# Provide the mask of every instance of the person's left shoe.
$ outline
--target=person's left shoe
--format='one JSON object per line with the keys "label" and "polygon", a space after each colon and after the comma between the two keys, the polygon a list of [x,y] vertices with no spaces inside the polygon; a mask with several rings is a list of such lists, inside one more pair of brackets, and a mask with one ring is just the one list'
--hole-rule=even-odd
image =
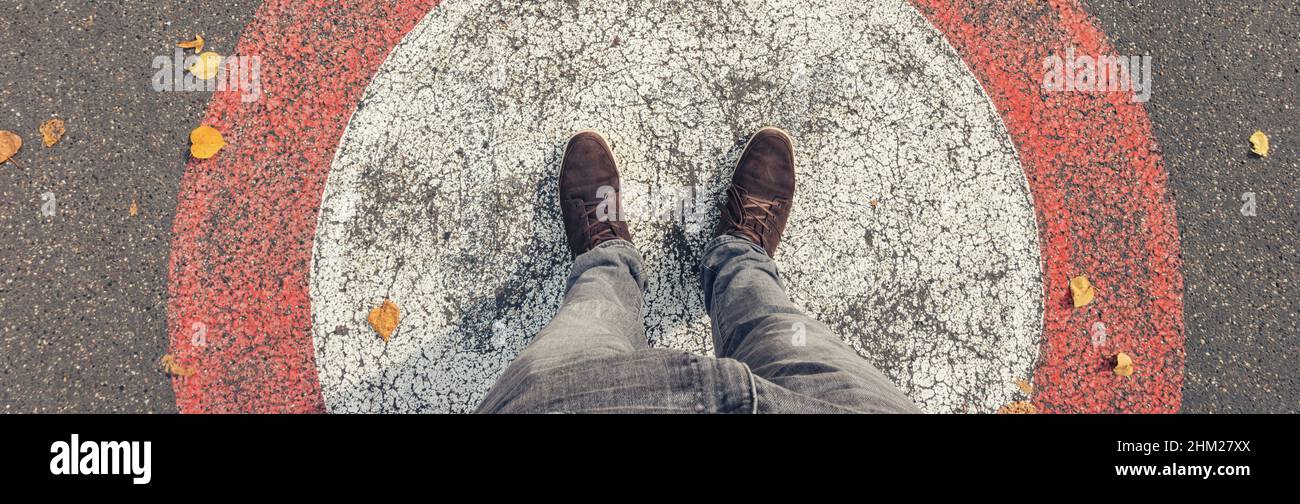
{"label": "person's left shoe", "polygon": [[630,232],[619,211],[621,207],[619,175],[612,152],[604,138],[596,131],[584,131],[573,135],[565,146],[559,178],[559,191],[561,210],[569,247],[574,258],[604,242],[616,239],[632,241]]}

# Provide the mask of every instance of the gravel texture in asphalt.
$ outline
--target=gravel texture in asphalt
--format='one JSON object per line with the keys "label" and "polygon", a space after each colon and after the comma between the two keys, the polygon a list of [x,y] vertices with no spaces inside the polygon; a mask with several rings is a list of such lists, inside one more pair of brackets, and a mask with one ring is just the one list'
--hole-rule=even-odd
{"label": "gravel texture in asphalt", "polygon": [[[25,142],[14,163],[0,165],[0,373],[0,412],[175,412],[170,381],[157,367],[167,348],[165,305],[171,228],[178,182],[188,155],[188,136],[208,104],[210,92],[157,92],[150,86],[155,56],[172,57],[175,44],[202,33],[212,51],[229,52],[257,7],[257,2],[105,1],[18,1],[0,2],[0,128],[20,134]],[[53,148],[42,147],[38,126],[51,117],[65,120],[67,133]],[[41,208],[53,200],[54,214],[46,217]],[[134,200],[138,214],[129,214]]]}
{"label": "gravel texture in asphalt", "polygon": [[[1300,130],[1300,2],[1287,0],[1262,2],[1164,1],[1094,2],[1087,5],[1122,55],[1151,54],[1154,86],[1148,106],[1163,153],[1177,210],[1183,257],[1186,366],[1182,411],[1192,413],[1300,412],[1300,343],[1297,326],[1300,307],[1294,289],[1300,272],[1298,186],[1297,134]],[[1250,154],[1249,136],[1258,129],[1270,136],[1271,152],[1265,159]],[[1253,193],[1254,216],[1244,206]]]}

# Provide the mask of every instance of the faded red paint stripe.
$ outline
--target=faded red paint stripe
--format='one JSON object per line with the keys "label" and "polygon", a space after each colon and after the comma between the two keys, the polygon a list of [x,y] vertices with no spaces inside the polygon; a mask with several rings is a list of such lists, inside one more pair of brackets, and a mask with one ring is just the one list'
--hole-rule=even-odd
{"label": "faded red paint stripe", "polygon": [[[312,412],[324,410],[313,355],[308,277],[320,195],[342,131],[372,75],[396,43],[437,2],[352,2],[345,8],[333,2],[271,0],[262,5],[235,52],[262,57],[263,100],[243,105],[235,92],[217,93],[204,121],[222,130],[230,144],[216,159],[191,162],[182,181],[175,223],[168,318],[173,354],[198,373],[174,380],[178,405],[183,412],[275,411]],[[1110,48],[1076,3],[994,1],[970,6],[944,0],[913,0],[962,55],[991,96],[1018,147],[1034,195],[1043,249],[1046,305],[1043,356],[1036,373],[1035,403],[1044,411],[1172,411],[1178,409],[1182,379],[1183,343],[1177,233],[1172,205],[1165,193],[1165,175],[1144,108],[1119,95],[1044,93],[1041,87],[1041,58],[1072,45],[1087,54],[1110,53]],[[1099,288],[1099,300],[1084,310],[1074,310],[1067,305],[1066,279],[1086,273]],[[1136,356],[1139,372],[1129,380],[1109,373],[1109,357],[1120,349]],[[1086,329],[1098,320],[1109,325],[1110,344],[1093,350]],[[206,325],[206,347],[192,345],[194,323]]]}
{"label": "faded red paint stripe", "polygon": [[[399,40],[437,3],[432,0],[395,2],[383,1],[268,0],[261,6],[236,47],[235,54],[261,56],[262,99],[242,104],[239,91],[217,92],[202,122],[220,129],[229,145],[211,160],[190,160],[180,186],[171,255],[168,324],[172,355],[197,372],[192,376],[172,380],[178,406],[181,412],[320,412],[325,410],[314,363],[308,278],[315,226],[323,188],[340,136],[373,74]],[[206,345],[196,345],[195,332],[206,328]]]}
{"label": "faded red paint stripe", "polygon": [[[912,0],[963,57],[997,107],[1019,151],[1033,194],[1039,226],[1045,288],[1044,339],[1032,402],[1043,412],[1175,412],[1180,407],[1184,360],[1184,344],[1179,243],[1173,204],[1166,191],[1167,177],[1144,106],[1119,93],[1045,92],[1042,85],[1043,59],[1073,46],[1079,54],[1115,54],[1103,35],[1075,1],[1000,0],[969,2],[944,0]],[[1097,285],[1097,301],[1081,310],[1069,304],[1068,278],[1084,273]],[[1111,373],[1111,357],[1122,350],[1135,358],[1137,373],[1128,379]],[[1099,349],[1092,346],[1088,329],[1098,320],[1107,326],[1110,341]]]}

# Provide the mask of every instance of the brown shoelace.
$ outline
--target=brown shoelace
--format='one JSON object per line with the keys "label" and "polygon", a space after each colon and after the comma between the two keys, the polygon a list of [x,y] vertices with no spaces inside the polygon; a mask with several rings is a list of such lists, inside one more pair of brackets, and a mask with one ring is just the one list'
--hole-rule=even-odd
{"label": "brown shoelace", "polygon": [[587,249],[590,250],[600,243],[619,238],[614,228],[614,224],[615,220],[611,219],[607,220],[602,220],[592,216],[599,208],[601,201],[594,202],[589,202],[583,201],[584,209],[583,217],[587,224],[586,230],[589,240],[587,244]]}
{"label": "brown shoelace", "polygon": [[766,236],[774,223],[770,222],[776,218],[775,208],[781,205],[781,201],[761,198],[749,195],[741,188],[733,186],[729,190],[729,199],[733,199],[740,203],[739,215],[742,221],[736,222],[729,211],[726,216],[730,225],[734,228],[732,233],[737,233],[766,249]]}

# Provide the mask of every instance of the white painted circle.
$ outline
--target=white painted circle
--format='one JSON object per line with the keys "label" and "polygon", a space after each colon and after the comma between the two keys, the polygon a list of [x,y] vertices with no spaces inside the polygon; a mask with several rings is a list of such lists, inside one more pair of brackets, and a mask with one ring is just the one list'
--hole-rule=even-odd
{"label": "white painted circle", "polygon": [[[484,0],[462,0],[437,6],[393,51],[372,80],[341,141],[326,186],[315,241],[311,286],[315,356],[326,406],[336,412],[457,412],[473,410],[495,378],[557,310],[570,261],[562,233],[555,188],[560,148],[571,131],[600,129],[612,143],[625,185],[654,188],[693,186],[717,196],[747,135],[764,124],[782,126],[797,140],[798,186],[794,211],[777,259],[793,301],[823,321],[890,377],[927,412],[991,411],[1015,398],[1017,379],[1029,377],[1040,345],[1042,293],[1036,225],[1026,181],[997,113],[951,47],[905,0],[856,1],[688,2],[664,8],[633,1],[507,5]],[[650,273],[645,322],[652,344],[711,354],[712,344],[697,275],[699,255],[713,222],[668,222],[641,218],[630,223]],[[386,345],[367,325],[366,313],[388,297],[402,309],[401,326]]]}

